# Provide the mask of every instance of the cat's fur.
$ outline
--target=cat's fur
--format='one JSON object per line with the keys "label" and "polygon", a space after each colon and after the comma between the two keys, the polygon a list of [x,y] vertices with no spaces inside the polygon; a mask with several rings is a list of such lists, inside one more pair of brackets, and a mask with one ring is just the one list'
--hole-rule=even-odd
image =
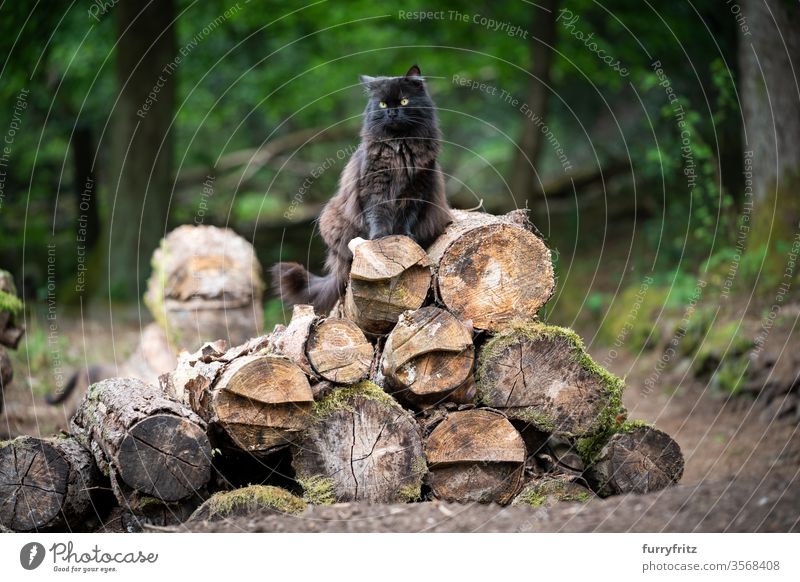
{"label": "cat's fur", "polygon": [[[337,193],[326,205],[319,219],[319,230],[328,248],[325,277],[315,276],[298,263],[279,263],[271,270],[276,291],[286,304],[312,304],[319,313],[329,310],[344,291],[353,257],[347,244],[354,238],[374,239],[397,234],[410,236],[424,248],[430,245],[452,219],[445,195],[444,180],[437,160],[441,139],[434,103],[428,94],[418,66],[414,65],[404,77],[360,77],[369,95],[361,133],[361,143],[342,172]],[[401,99],[408,99],[407,105],[401,105]]]}

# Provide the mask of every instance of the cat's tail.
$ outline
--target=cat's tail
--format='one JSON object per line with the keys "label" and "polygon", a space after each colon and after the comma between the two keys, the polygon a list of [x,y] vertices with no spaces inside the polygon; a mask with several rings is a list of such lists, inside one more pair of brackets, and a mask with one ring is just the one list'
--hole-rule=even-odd
{"label": "cat's tail", "polygon": [[286,305],[307,304],[313,305],[316,312],[321,314],[330,311],[340,296],[343,284],[334,272],[324,276],[319,276],[309,273],[302,265],[292,262],[282,262],[274,265],[271,271],[273,287],[276,293]]}

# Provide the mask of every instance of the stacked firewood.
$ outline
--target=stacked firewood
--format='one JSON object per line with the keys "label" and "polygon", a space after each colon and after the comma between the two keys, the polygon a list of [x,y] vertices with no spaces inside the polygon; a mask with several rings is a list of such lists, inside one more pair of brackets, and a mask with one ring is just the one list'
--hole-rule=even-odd
{"label": "stacked firewood", "polygon": [[641,422],[630,422],[621,401],[623,381],[595,364],[573,331],[540,322],[536,314],[553,294],[555,283],[550,250],[530,228],[523,210],[499,217],[474,212],[456,212],[456,219],[427,252],[408,237],[396,236],[356,244],[347,293],[330,314],[318,314],[309,306],[296,306],[289,324],[230,348],[224,340],[207,342],[194,352],[182,352],[173,371],[161,376],[158,387],[133,379],[113,379],[94,384],[77,411],[69,435],[51,439],[20,438],[0,446],[0,488],[18,502],[0,502],[0,524],[16,530],[76,528],[91,510],[86,494],[108,482],[128,528],[179,523],[188,519],[217,519],[258,508],[289,513],[301,512],[305,504],[345,502],[396,503],[438,499],[459,502],[538,505],[657,490],[679,481],[684,467],[680,448],[668,435]]}

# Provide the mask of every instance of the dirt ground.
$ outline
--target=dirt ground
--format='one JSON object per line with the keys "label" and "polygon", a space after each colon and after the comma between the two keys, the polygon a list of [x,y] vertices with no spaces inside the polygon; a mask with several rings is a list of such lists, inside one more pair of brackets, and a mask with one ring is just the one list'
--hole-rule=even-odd
{"label": "dirt ground", "polygon": [[[625,496],[578,505],[563,504],[550,508],[531,508],[447,504],[434,502],[396,506],[370,506],[351,504],[312,508],[297,518],[265,513],[228,521],[195,525],[194,530],[215,531],[800,531],[800,436],[798,423],[790,417],[775,419],[758,399],[726,398],[691,377],[680,363],[662,374],[652,391],[643,390],[644,380],[653,373],[659,354],[652,352],[638,358],[623,353],[611,363],[611,371],[626,377],[628,387],[624,399],[631,418],[647,420],[674,437],[685,455],[686,469],[680,486],[646,496]],[[71,404],[64,407],[49,407],[44,401],[41,388],[36,389],[36,377],[23,359],[15,360],[16,379],[5,393],[6,410],[0,416],[0,439],[23,434],[46,435],[65,427]],[[67,348],[77,351],[76,362],[120,361],[134,348],[141,324],[136,310],[115,315],[113,336],[106,320],[62,320],[61,332],[65,335]],[[602,362],[605,348],[589,348],[595,357]],[[788,337],[790,350],[799,351],[797,338]]]}

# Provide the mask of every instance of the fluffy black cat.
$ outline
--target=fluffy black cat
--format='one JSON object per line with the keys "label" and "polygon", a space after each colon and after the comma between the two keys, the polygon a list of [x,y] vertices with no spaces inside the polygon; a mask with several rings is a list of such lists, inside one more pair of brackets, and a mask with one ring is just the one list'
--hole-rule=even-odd
{"label": "fluffy black cat", "polygon": [[273,284],[285,304],[313,304],[318,313],[329,310],[344,291],[353,257],[348,245],[353,238],[374,239],[396,234],[410,236],[424,248],[440,235],[452,218],[445,196],[444,181],[437,159],[440,148],[441,136],[434,103],[428,93],[418,65],[413,65],[403,77],[360,77],[369,97],[361,132],[361,143],[342,172],[337,193],[325,206],[319,219],[320,232],[327,246],[326,275],[321,277],[308,273],[302,265],[295,263],[279,263],[272,268]]}

